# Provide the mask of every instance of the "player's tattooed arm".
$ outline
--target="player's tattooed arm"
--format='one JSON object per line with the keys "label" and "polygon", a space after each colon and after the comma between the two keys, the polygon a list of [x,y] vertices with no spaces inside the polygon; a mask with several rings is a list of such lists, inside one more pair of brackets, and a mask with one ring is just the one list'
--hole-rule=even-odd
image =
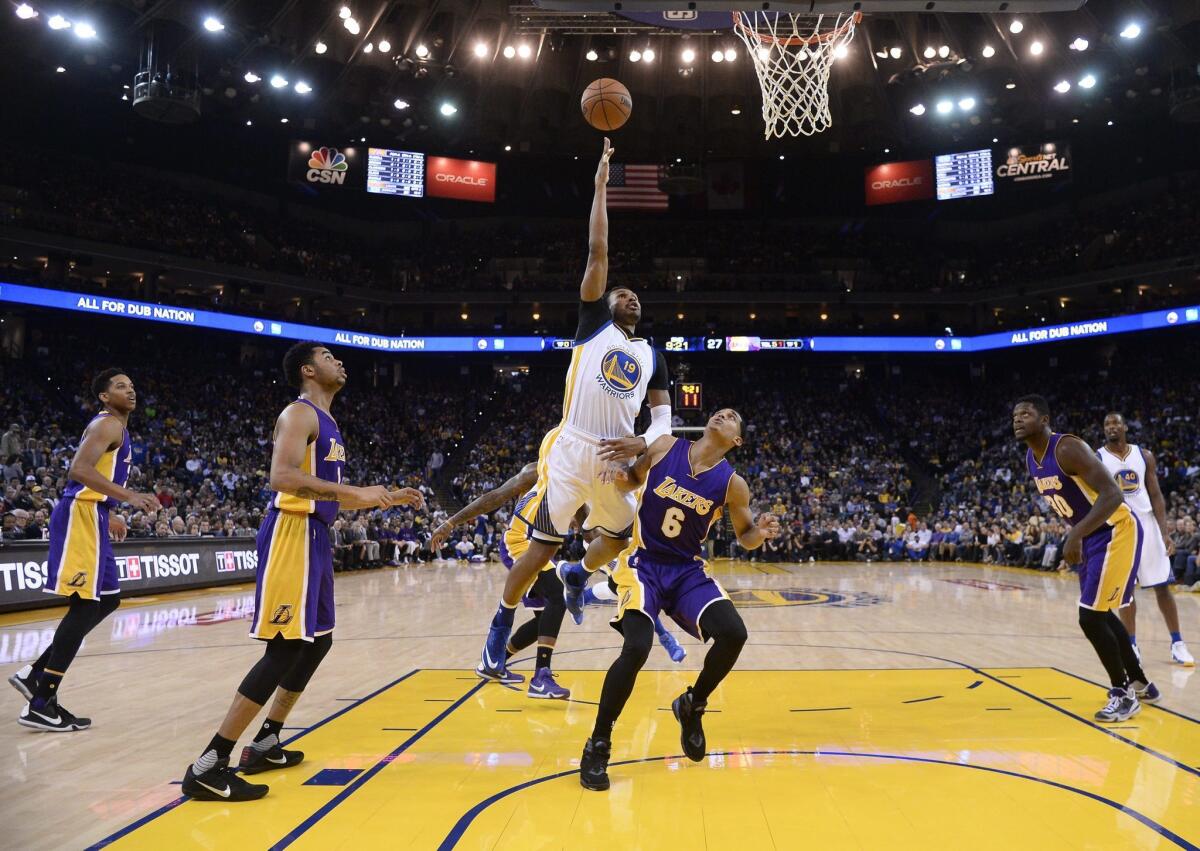
{"label": "player's tattooed arm", "polygon": [[499,487],[479,497],[439,525],[434,531],[431,541],[431,549],[437,548],[447,539],[456,526],[482,514],[489,514],[508,502],[517,498],[535,485],[537,480],[537,464],[531,461],[517,474],[512,477]]}
{"label": "player's tattooed arm", "polygon": [[334,501],[339,499],[340,494],[331,487],[323,488],[317,488],[302,486],[294,491],[293,495],[305,499],[325,501]]}
{"label": "player's tattooed arm", "polygon": [[781,532],[779,521],[775,515],[768,513],[761,514],[758,518],[754,518],[750,509],[750,492],[746,481],[739,475],[734,474],[730,479],[725,506],[730,518],[739,544],[747,550],[756,549],[766,541],[776,538]]}

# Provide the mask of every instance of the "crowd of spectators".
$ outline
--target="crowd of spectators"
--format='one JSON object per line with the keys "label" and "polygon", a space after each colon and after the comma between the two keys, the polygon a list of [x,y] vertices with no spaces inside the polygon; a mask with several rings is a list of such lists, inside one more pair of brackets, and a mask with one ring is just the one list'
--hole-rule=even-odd
{"label": "crowd of spectators", "polygon": [[[1009,413],[1013,399],[1034,389],[1049,396],[1056,430],[1077,433],[1095,447],[1103,441],[1099,426],[1110,409],[1124,413],[1132,441],[1154,452],[1167,507],[1177,581],[1200,588],[1200,423],[1194,410],[1200,383],[1190,366],[1200,358],[1200,342],[1167,338],[1167,346],[1132,337],[1099,349],[1096,358],[1049,372],[1013,362],[1000,378],[971,377],[960,366],[873,381],[836,367],[707,369],[703,380],[708,403],[734,406],[746,417],[745,442],[730,459],[750,485],[755,512],[775,512],[784,530],[780,538],[749,554],[740,550],[726,520],[713,527],[711,554],[769,561],[963,561],[1058,570],[1066,528],[1028,484],[1023,449],[1012,440]],[[128,517],[131,538],[254,535],[268,500],[267,472],[273,418],[292,393],[280,383],[273,358],[225,344],[204,345],[204,359],[153,336],[85,346],[79,338],[43,340],[25,360],[0,360],[0,465],[4,479],[2,540],[43,539],[79,435],[95,407],[85,388],[97,361],[129,362],[140,400],[131,422],[133,457],[130,486],[157,494],[162,511]],[[431,532],[452,510],[500,484],[536,458],[543,437],[558,419],[562,369],[546,364],[531,370],[497,370],[477,379],[467,372],[416,371],[395,387],[390,377],[359,370],[336,411],[348,442],[347,481],[411,485],[426,493],[428,508],[345,513],[335,522],[332,537],[340,570],[441,559],[494,561],[512,506],[468,521],[438,552],[430,551]],[[676,410],[675,425],[701,425],[702,415]],[[439,505],[437,485],[449,496],[449,505]]]}
{"label": "crowd of spectators", "polygon": [[[586,229],[582,221],[531,220],[451,223],[441,239],[415,233],[383,241],[287,215],[289,204],[251,205],[148,172],[106,163],[102,168],[85,158],[23,152],[0,160],[0,219],[22,227],[351,285],[422,292],[456,290],[506,290],[517,293],[574,288],[586,258]],[[738,291],[949,291],[975,290],[1195,252],[1190,238],[1200,226],[1195,177],[1177,176],[1169,192],[1132,203],[1063,215],[1052,229],[1031,224],[1028,231],[997,239],[948,240],[929,227],[899,232],[886,222],[849,219],[842,222],[805,222],[773,218],[690,220],[613,218],[610,244],[612,275],[637,289],[680,292],[729,289],[735,278]],[[30,156],[47,159],[31,165]]]}

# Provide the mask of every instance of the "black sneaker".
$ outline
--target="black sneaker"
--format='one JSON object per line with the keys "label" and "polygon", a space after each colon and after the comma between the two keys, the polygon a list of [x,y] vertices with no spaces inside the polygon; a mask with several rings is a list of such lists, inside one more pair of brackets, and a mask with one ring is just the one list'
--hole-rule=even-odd
{"label": "black sneaker", "polygon": [[673,701],[672,708],[675,717],[681,726],[681,745],[687,757],[693,761],[702,761],[706,754],[706,740],[702,725],[702,718],[707,704],[696,699],[690,686],[685,693]]}
{"label": "black sneaker", "polygon": [[50,732],[66,732],[86,730],[91,727],[91,719],[77,717],[53,701],[47,702],[42,708],[34,708],[32,703],[27,704],[18,717],[18,724],[34,729]]}
{"label": "black sneaker", "polygon": [[269,792],[269,786],[262,784],[251,784],[239,777],[228,765],[228,758],[218,760],[213,768],[199,775],[195,774],[192,766],[188,765],[182,785],[182,792],[195,800],[225,802],[237,802],[261,799]]}
{"label": "black sneaker", "polygon": [[597,791],[604,791],[609,789],[610,784],[607,772],[607,768],[611,753],[611,743],[607,740],[589,738],[586,742],[580,762],[580,783],[586,789]]}
{"label": "black sneaker", "polygon": [[32,701],[33,697],[33,690],[37,677],[33,670],[31,665],[26,665],[8,678],[9,684],[20,693],[22,694],[26,701]]}
{"label": "black sneaker", "polygon": [[268,771],[292,767],[302,762],[304,757],[303,751],[285,750],[277,744],[264,752],[257,751],[251,746],[247,746],[243,749],[238,769],[243,774],[255,774]]}

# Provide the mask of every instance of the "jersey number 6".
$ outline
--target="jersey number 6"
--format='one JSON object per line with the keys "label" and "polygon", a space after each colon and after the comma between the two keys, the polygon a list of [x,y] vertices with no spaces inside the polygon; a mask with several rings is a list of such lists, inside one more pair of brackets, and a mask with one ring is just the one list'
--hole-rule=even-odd
{"label": "jersey number 6", "polygon": [[675,538],[681,533],[685,515],[681,509],[672,507],[666,511],[661,528],[662,533],[669,538]]}

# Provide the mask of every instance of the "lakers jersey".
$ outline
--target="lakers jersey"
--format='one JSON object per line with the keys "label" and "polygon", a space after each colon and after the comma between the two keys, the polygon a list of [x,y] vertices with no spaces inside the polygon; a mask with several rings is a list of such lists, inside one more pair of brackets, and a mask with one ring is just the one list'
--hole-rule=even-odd
{"label": "lakers jersey", "polygon": [[1147,514],[1153,512],[1149,496],[1145,487],[1146,467],[1145,457],[1138,446],[1130,444],[1124,457],[1116,455],[1104,445],[1098,450],[1097,455],[1106,468],[1114,477],[1123,494],[1126,504],[1138,513]]}
{"label": "lakers jersey", "polygon": [[[1067,435],[1052,433],[1043,458],[1037,458],[1032,448],[1027,450],[1027,467],[1039,493],[1059,516],[1070,526],[1074,526],[1091,510],[1097,495],[1081,477],[1066,474],[1058,464],[1055,453],[1060,440]],[[1107,526],[1112,526],[1123,520],[1132,520],[1129,507],[1123,503],[1106,520]],[[1102,528],[1091,534],[1101,532]]]}
{"label": "lakers jersey", "polygon": [[562,423],[598,439],[622,437],[634,434],[634,425],[656,368],[656,355],[648,340],[631,336],[609,319],[587,337],[576,340],[566,381]]}
{"label": "lakers jersey", "polygon": [[689,456],[691,441],[676,439],[666,454],[651,466],[638,496],[638,507],[633,529],[630,549],[660,563],[672,563],[702,561],[703,543],[725,504],[729,483],[734,473],[733,467],[724,459],[710,469],[700,472],[693,472]]}
{"label": "lakers jersey", "polygon": [[[301,468],[302,472],[330,482],[340,483],[346,458],[345,445],[337,425],[331,416],[307,400],[300,397],[297,402],[307,405],[316,412],[319,428],[316,439],[307,445]],[[338,512],[339,503],[335,501],[306,499],[274,491],[269,506],[278,510],[312,515],[327,525],[333,522]]]}
{"label": "lakers jersey", "polygon": [[[131,462],[131,443],[128,431],[123,428],[121,443],[117,448],[104,452],[94,467],[102,476],[117,485],[123,487],[127,484]],[[63,494],[63,498],[72,498],[79,501],[103,503],[112,508],[119,504],[117,500],[88,488],[80,482],[69,480]],[[105,410],[98,413],[88,425],[102,418],[113,416],[109,411]]]}

